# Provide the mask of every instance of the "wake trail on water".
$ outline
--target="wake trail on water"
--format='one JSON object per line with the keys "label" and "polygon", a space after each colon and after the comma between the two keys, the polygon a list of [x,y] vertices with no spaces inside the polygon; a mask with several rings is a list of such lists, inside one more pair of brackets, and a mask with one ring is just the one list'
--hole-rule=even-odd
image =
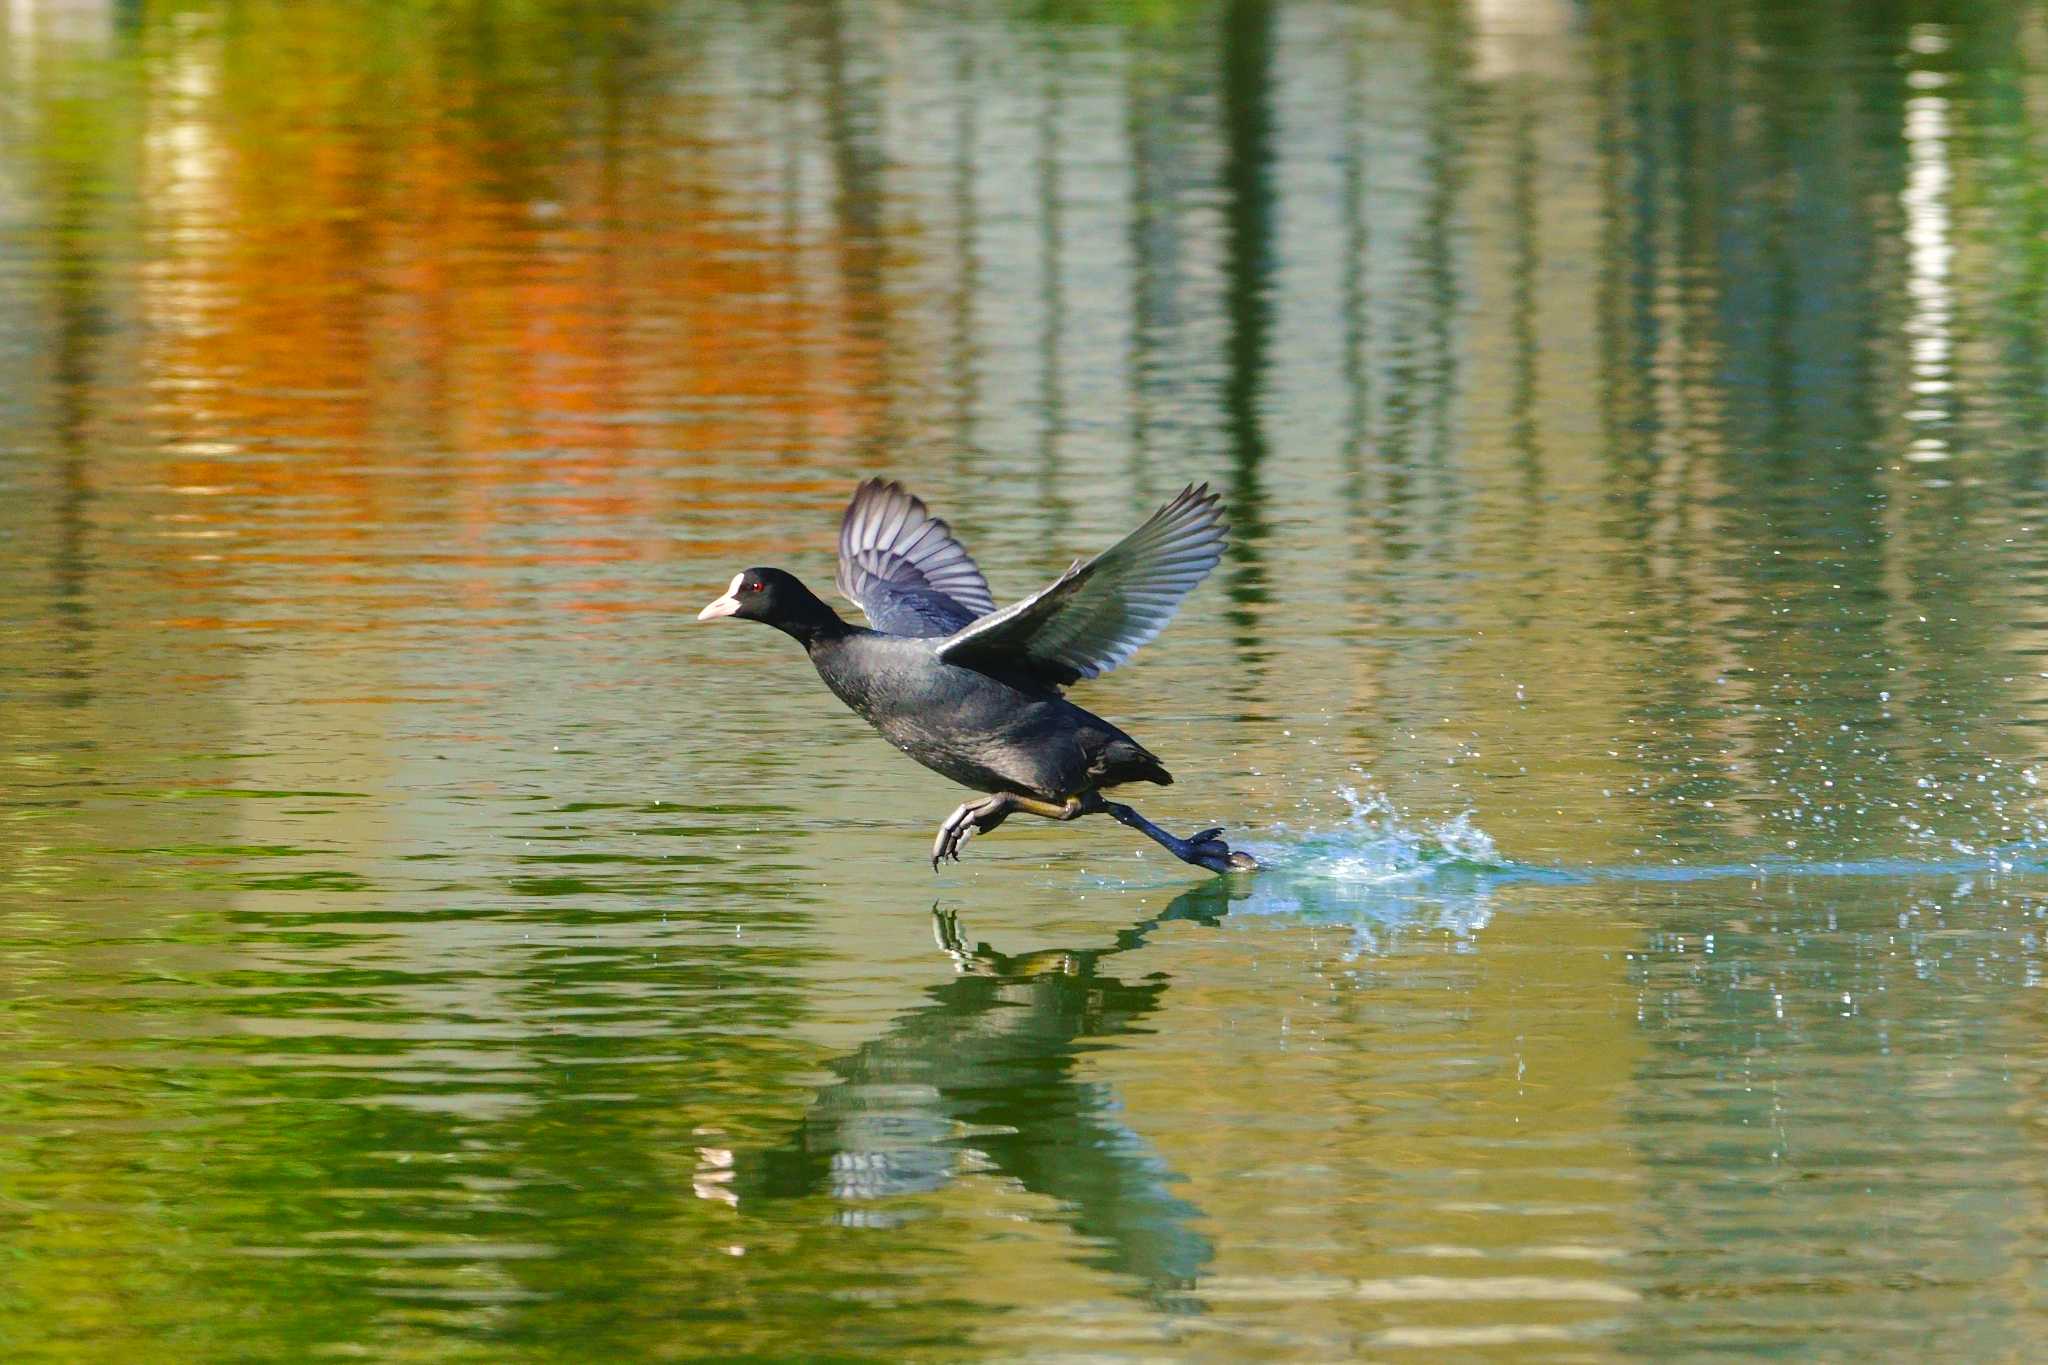
{"label": "wake trail on water", "polygon": [[1262,864],[1237,912],[1286,914],[1347,925],[1362,932],[1433,927],[1465,938],[1491,919],[1491,891],[1504,886],[1538,884],[1686,883],[1736,879],[1949,877],[2048,872],[2048,848],[2038,844],[1981,847],[1951,840],[1941,854],[1923,857],[1884,856],[1861,859],[1804,859],[1768,856],[1720,863],[1541,864],[1505,858],[1469,810],[1444,819],[1405,817],[1385,794],[1346,785],[1336,790],[1351,812],[1337,827],[1300,830],[1276,825],[1272,837],[1242,843]]}
{"label": "wake trail on water", "polygon": [[1345,786],[1336,791],[1351,809],[1347,819],[1334,829],[1295,832],[1285,825],[1275,827],[1280,839],[1247,841],[1244,846],[1260,860],[1263,869],[1297,880],[1387,886],[1444,879],[1476,883],[1537,882],[1563,884],[1606,882],[1684,882],[1757,877],[1899,877],[2048,872],[2048,846],[2036,843],[1982,846],[1951,839],[1944,856],[1882,856],[1863,859],[1804,859],[1777,855],[1720,863],[1538,864],[1501,857],[1492,838],[1478,827],[1470,810],[1445,819],[1409,819],[1383,794]]}

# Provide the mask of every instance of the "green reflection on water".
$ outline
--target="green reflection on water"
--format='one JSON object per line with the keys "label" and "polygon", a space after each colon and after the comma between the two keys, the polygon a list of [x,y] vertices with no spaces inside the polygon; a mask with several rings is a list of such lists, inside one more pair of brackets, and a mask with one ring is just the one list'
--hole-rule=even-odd
{"label": "green reflection on water", "polygon": [[753,1200],[825,1195],[857,1204],[939,1189],[963,1169],[1016,1185],[1053,1204],[1090,1251],[1086,1262],[1135,1281],[1149,1300],[1166,1311],[1186,1311],[1200,1302],[1189,1295],[1214,1252],[1191,1224],[1200,1211],[1170,1191],[1179,1178],[1145,1139],[1122,1122],[1114,1090],[1079,1074],[1081,1056],[1093,1041],[1141,1031],[1170,983],[1162,973],[1128,983],[1099,970],[1104,959],[1142,947],[1158,925],[1179,920],[1212,925],[1228,909],[1229,889],[1219,882],[1183,893],[1157,915],[1120,932],[1111,947],[1094,949],[1042,949],[1013,957],[978,942],[969,948],[956,912],[935,911],[937,934],[962,976],[930,992],[930,1003],[897,1019],[884,1035],[829,1065],[839,1080],[820,1091],[795,1134],[781,1145],[710,1172],[743,1208]]}

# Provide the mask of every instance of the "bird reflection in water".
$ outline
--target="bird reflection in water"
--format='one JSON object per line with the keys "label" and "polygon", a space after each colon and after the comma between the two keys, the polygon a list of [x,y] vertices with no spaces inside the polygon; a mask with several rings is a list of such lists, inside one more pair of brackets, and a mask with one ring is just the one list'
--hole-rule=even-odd
{"label": "bird reflection in water", "polygon": [[1155,1148],[1122,1120],[1120,1099],[1109,1082],[1089,1078],[1077,1063],[1090,1042],[1135,1032],[1158,1009],[1171,978],[1156,972],[1128,982],[1101,970],[1106,960],[1142,946],[1159,926],[1178,920],[1212,925],[1228,912],[1233,888],[1220,882],[1194,888],[1098,948],[1052,948],[1011,955],[968,939],[955,913],[934,908],[935,935],[956,966],[957,977],[929,990],[930,1001],[900,1016],[887,1032],[829,1065],[839,1080],[824,1087],[787,1141],[765,1151],[701,1150],[698,1194],[738,1203],[826,1195],[846,1203],[839,1216],[845,1224],[890,1225],[898,1216],[873,1201],[934,1191],[971,1172],[1006,1178],[1055,1203],[1058,1217],[1086,1243],[1086,1263],[1133,1279],[1141,1295],[1158,1306],[1191,1312],[1189,1292],[1214,1251],[1194,1226],[1202,1211],[1171,1191],[1181,1178]]}

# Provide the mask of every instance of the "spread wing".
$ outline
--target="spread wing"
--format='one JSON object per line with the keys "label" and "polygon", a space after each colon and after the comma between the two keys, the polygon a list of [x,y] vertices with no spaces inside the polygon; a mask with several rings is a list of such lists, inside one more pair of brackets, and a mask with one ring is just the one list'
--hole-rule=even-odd
{"label": "spread wing", "polygon": [[994,609],[995,604],[982,573],[943,520],[931,516],[925,504],[897,483],[871,478],[859,485],[845,512],[840,530],[836,584],[841,593],[860,607],[876,630],[896,636],[947,636]]}
{"label": "spread wing", "polygon": [[1228,535],[1219,497],[1205,485],[1190,485],[1123,540],[1086,563],[1077,563],[1042,591],[1005,609],[965,625],[938,647],[940,658],[973,666],[1020,668],[1049,683],[1061,685],[1107,673],[1160,633],[1186,597],[1219,561]]}

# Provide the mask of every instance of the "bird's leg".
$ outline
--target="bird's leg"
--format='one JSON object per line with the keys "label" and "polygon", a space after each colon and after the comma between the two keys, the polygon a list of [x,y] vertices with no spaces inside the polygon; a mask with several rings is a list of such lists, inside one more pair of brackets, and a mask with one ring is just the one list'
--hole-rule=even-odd
{"label": "bird's leg", "polygon": [[1253,870],[1258,868],[1256,860],[1246,853],[1233,851],[1219,838],[1221,827],[1205,829],[1186,839],[1179,838],[1155,825],[1129,806],[1105,801],[1094,807],[1108,814],[1119,822],[1144,834],[1167,849],[1181,860],[1218,873]]}
{"label": "bird's leg", "polygon": [[935,839],[932,861],[935,872],[941,861],[949,857],[958,862],[960,848],[976,834],[990,832],[1012,813],[1022,812],[1062,821],[1071,820],[1102,808],[1097,804],[1092,806],[1081,798],[1069,798],[1061,804],[1009,793],[995,793],[980,800],[961,803],[942,825]]}
{"label": "bird's leg", "polygon": [[1091,793],[1089,797],[1069,797],[1063,802],[1050,802],[1022,796],[1012,797],[1012,804],[1016,810],[1059,821],[1069,821],[1094,812],[1101,807],[1090,802],[1100,800]]}
{"label": "bird's leg", "polygon": [[1007,793],[997,793],[977,800],[965,802],[955,809],[939,829],[933,847],[932,862],[935,872],[943,859],[950,858],[958,862],[960,846],[976,834],[994,830],[1012,811],[1017,798]]}

